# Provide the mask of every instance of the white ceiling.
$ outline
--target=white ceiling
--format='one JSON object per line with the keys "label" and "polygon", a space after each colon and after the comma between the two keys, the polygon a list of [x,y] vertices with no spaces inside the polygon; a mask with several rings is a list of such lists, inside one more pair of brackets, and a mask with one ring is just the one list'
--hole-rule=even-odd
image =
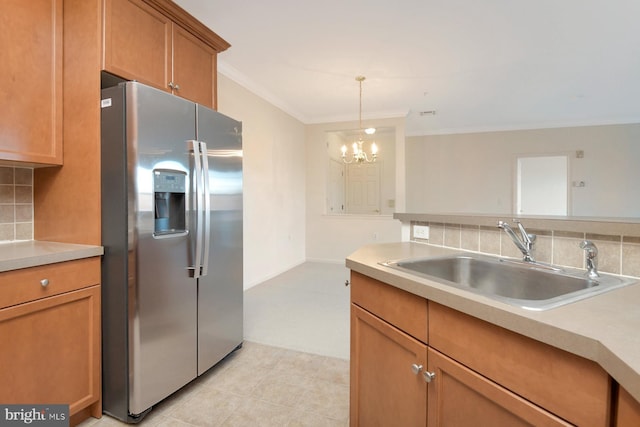
{"label": "white ceiling", "polygon": [[[312,2],[296,0],[174,0],[181,6],[230,43],[232,47],[219,55],[219,71],[306,124],[353,120],[358,118],[358,75],[367,76],[363,86],[363,120],[379,118],[407,116],[406,134],[411,135],[598,124],[640,122],[640,0],[325,0]],[[419,115],[427,110],[436,110],[436,115]]]}

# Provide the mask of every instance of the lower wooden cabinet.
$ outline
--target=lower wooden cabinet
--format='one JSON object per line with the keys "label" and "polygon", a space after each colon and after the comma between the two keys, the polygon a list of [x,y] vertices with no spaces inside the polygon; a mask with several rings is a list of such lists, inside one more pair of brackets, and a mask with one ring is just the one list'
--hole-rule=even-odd
{"label": "lower wooden cabinet", "polygon": [[541,407],[576,425],[585,426],[608,426],[611,418],[611,378],[597,363],[532,339],[436,303],[429,302],[429,345],[433,348]]}
{"label": "lower wooden cabinet", "polygon": [[[91,415],[97,418],[101,417],[101,315],[100,311],[99,258],[68,262],[32,269],[38,273],[33,275],[29,268],[0,274],[0,295],[7,295],[19,287],[25,299],[22,303],[6,305],[0,311],[0,376],[2,383],[0,390],[0,402],[7,404],[68,404],[72,426]],[[52,296],[38,297],[37,293],[48,293]],[[8,302],[11,298],[0,298],[0,301]],[[68,275],[73,271],[77,274],[72,278]],[[75,284],[75,289],[69,290],[70,284]]]}
{"label": "lower wooden cabinet", "polygon": [[[351,278],[351,371],[350,426],[561,426],[570,425],[608,427],[613,420],[611,408],[611,378],[598,364],[401,290],[353,271]],[[619,425],[627,425],[634,420],[634,400],[630,405],[621,391],[618,413]],[[428,326],[428,334],[423,334],[423,328]]]}
{"label": "lower wooden cabinet", "polygon": [[616,422],[613,424],[617,427],[635,427],[640,426],[640,402],[636,401],[624,388],[620,387],[616,407]]}
{"label": "lower wooden cabinet", "polygon": [[427,384],[422,377],[423,370],[427,365],[427,346],[359,307],[352,304],[351,311],[351,373],[350,406],[351,410],[350,421],[351,426],[425,426],[427,419]]}
{"label": "lower wooden cabinet", "polygon": [[482,376],[450,358],[432,349],[428,349],[428,370],[435,376],[429,386],[428,397],[428,426],[468,426],[485,427],[506,426],[512,427],[523,426],[569,426],[570,424]]}

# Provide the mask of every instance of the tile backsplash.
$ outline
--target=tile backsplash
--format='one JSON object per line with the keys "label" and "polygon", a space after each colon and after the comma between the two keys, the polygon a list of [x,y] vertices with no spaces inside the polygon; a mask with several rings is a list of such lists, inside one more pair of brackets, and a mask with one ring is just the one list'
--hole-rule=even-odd
{"label": "tile backsplash", "polygon": [[[598,249],[599,271],[615,274],[636,277],[640,277],[640,236],[594,234],[586,232],[544,230],[526,228],[528,232],[537,236],[534,246],[533,256],[538,261],[562,266],[585,269],[584,251],[579,247],[580,242],[586,239],[594,242]],[[481,225],[456,224],[412,221],[411,225],[429,225],[429,239],[418,239],[413,236],[413,228],[411,236],[412,240],[434,245],[494,255],[517,258],[523,258],[521,253],[506,233],[498,228]]]}
{"label": "tile backsplash", "polygon": [[33,240],[33,169],[29,168],[1,166],[0,169],[0,241],[29,240]]}

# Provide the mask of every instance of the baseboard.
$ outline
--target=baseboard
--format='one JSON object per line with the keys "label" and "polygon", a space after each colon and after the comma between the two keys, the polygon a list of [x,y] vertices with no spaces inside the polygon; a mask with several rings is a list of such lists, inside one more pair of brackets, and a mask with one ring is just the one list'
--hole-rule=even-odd
{"label": "baseboard", "polygon": [[325,263],[336,264],[340,264],[344,265],[345,263],[345,259],[332,259],[312,258],[307,258],[305,262],[312,262]]}
{"label": "baseboard", "polygon": [[295,268],[307,261],[303,260],[302,261],[296,262],[286,267],[268,275],[261,278],[248,284],[245,283],[244,292],[251,288],[262,283],[278,276],[293,268]]}

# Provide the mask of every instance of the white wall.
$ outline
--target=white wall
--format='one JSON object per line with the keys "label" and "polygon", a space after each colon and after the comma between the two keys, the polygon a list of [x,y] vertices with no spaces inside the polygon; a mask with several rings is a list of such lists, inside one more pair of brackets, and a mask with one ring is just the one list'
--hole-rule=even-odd
{"label": "white wall", "polygon": [[[514,131],[424,136],[406,138],[407,212],[450,213],[484,213],[491,214],[512,213],[514,205],[515,162],[518,155],[531,155],[565,153],[569,155],[569,181],[585,181],[585,187],[570,187],[570,215],[602,217],[640,217],[640,207],[637,186],[640,181],[640,168],[637,163],[640,153],[640,124],[631,124]],[[575,157],[578,150],[583,151],[584,158]]]}
{"label": "white wall", "polygon": [[281,273],[305,261],[305,125],[244,88],[225,76],[218,73],[218,111],[243,122],[244,214],[244,288],[249,288]]}
{"label": "white wall", "polygon": [[[402,238],[400,221],[393,219],[390,215],[382,216],[326,215],[327,179],[327,170],[328,162],[326,132],[331,131],[358,128],[358,122],[344,122],[312,125],[307,125],[306,140],[307,167],[306,180],[306,260],[326,261],[344,263],[345,258],[361,246],[369,243],[396,242]],[[404,139],[404,119],[384,119],[373,122],[376,127],[391,126],[396,127],[396,148],[395,152],[396,172],[396,211],[404,212]],[[380,157],[385,155],[381,152]]]}

